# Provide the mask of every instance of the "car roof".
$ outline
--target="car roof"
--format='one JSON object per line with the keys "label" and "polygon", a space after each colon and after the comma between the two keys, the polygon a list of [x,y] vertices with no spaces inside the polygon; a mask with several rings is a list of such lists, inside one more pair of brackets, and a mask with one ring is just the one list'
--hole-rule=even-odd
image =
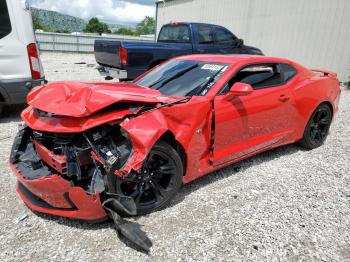
{"label": "car roof", "polygon": [[207,23],[191,22],[184,22],[178,21],[180,22],[175,21],[173,22],[169,22],[171,23],[164,24],[164,26],[176,24],[183,25],[194,25],[213,26],[217,27],[226,28],[220,25]]}
{"label": "car roof", "polygon": [[220,55],[210,54],[207,54],[203,55],[190,55],[177,57],[176,59],[189,60],[208,62],[226,63],[229,64],[240,64],[261,63],[278,63],[295,64],[295,63],[287,59],[274,57],[255,55]]}

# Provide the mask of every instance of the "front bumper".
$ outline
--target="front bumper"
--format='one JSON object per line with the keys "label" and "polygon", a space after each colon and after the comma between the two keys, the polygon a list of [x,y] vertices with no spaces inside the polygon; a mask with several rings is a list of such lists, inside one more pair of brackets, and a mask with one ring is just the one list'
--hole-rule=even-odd
{"label": "front bumper", "polygon": [[92,222],[98,222],[107,219],[107,215],[101,204],[100,197],[98,193],[89,196],[82,188],[73,186],[66,180],[60,176],[53,174],[35,179],[26,179],[21,173],[20,169],[14,164],[10,163],[10,166],[18,179],[17,188],[18,193],[27,206],[33,210],[38,212],[57,216],[61,216],[74,219],[84,220]]}

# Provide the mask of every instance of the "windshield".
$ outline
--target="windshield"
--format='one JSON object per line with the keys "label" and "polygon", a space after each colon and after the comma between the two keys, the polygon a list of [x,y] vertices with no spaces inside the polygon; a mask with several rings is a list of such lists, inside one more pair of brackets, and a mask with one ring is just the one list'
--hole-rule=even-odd
{"label": "windshield", "polygon": [[187,60],[171,60],[155,69],[138,80],[134,84],[158,90],[163,94],[170,96],[198,96],[205,95],[225,71],[229,68],[229,64]]}

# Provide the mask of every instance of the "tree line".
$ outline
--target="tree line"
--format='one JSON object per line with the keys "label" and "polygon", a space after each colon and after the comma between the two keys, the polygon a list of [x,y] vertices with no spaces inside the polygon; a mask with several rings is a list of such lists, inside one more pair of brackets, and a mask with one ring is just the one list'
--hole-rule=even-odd
{"label": "tree line", "polygon": [[[104,33],[124,35],[138,36],[142,35],[153,34],[155,33],[155,20],[151,17],[147,16],[133,28],[129,27],[121,27],[117,29],[112,32],[107,24],[102,22],[96,17],[91,18],[86,25],[83,31],[87,33],[96,33],[100,34]],[[66,30],[63,31],[59,30],[52,30],[41,23],[37,17],[33,15],[33,23],[35,30],[39,29],[45,31],[50,32],[54,31],[60,33],[72,33]]]}

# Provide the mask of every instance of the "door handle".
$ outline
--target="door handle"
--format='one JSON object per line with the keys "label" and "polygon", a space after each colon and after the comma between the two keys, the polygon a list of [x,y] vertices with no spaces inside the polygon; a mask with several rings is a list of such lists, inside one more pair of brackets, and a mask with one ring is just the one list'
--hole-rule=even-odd
{"label": "door handle", "polygon": [[203,49],[198,49],[199,54],[200,53],[204,53],[206,51]]}
{"label": "door handle", "polygon": [[279,99],[281,102],[285,102],[289,100],[290,98],[290,97],[284,94],[283,94],[281,95],[280,95]]}

